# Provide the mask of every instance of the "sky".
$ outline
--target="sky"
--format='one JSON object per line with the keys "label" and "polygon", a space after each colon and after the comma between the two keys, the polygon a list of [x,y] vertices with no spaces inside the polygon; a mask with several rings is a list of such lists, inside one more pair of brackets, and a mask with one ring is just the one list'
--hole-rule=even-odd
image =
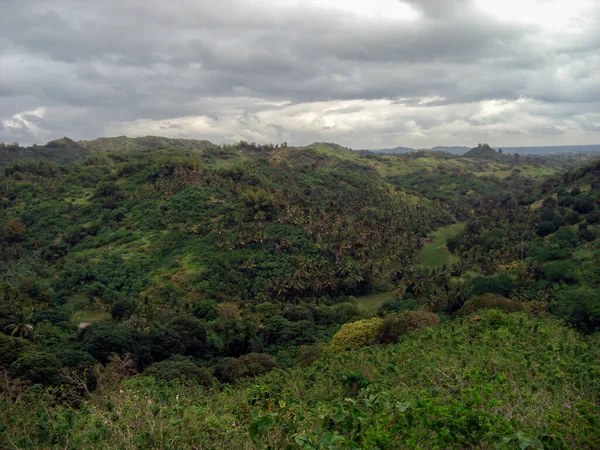
{"label": "sky", "polygon": [[503,146],[600,144],[600,2],[594,0],[57,0],[0,0],[0,141],[32,145],[65,136],[78,140],[107,136],[160,136],[207,139],[219,144],[240,141],[302,145],[317,141],[333,142],[353,148],[428,147],[439,145],[475,145],[480,142]]}

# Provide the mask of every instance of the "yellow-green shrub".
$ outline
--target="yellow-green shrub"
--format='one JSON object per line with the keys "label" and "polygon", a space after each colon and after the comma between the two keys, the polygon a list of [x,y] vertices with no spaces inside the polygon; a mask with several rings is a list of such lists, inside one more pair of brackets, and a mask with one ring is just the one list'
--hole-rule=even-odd
{"label": "yellow-green shrub", "polygon": [[382,318],[374,318],[370,319],[365,319],[355,322],[344,324],[338,332],[333,337],[330,345],[329,350],[335,352],[343,352],[373,344],[378,331],[383,322]]}

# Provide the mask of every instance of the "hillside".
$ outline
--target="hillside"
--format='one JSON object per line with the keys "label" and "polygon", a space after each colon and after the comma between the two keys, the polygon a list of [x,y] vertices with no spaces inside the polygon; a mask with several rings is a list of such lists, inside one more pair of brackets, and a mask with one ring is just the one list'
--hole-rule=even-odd
{"label": "hillside", "polygon": [[598,339],[585,338],[549,319],[533,319],[524,314],[504,315],[495,310],[454,322],[411,332],[398,345],[369,347],[345,354],[327,354],[292,370],[278,370],[234,387],[216,385],[208,388],[193,384],[166,383],[150,378],[136,376],[119,385],[114,382],[116,367],[102,373],[101,386],[77,411],[65,405],[48,405],[49,397],[38,390],[28,393],[10,406],[2,404],[2,416],[6,425],[1,438],[19,448],[63,448],[67,445],[77,448],[225,448],[247,449],[258,448],[455,448],[598,448],[600,441],[598,430],[600,368]]}
{"label": "hillside", "polygon": [[[18,153],[0,171],[0,370],[4,375],[0,395],[2,445],[23,448],[62,448],[66,445],[95,448],[214,448],[234,441],[237,448],[286,448],[389,448],[399,440],[407,447],[472,448],[531,443],[539,448],[593,448],[597,447],[598,385],[597,329],[600,325],[600,251],[600,169],[597,163],[586,164],[567,158],[513,158],[492,151],[499,159],[423,151],[400,155],[357,152],[332,143],[315,143],[305,147],[250,144],[221,145],[150,138],[111,138],[83,143],[64,138],[50,143],[34,159]],[[571,415],[560,422],[558,415],[569,404]],[[378,344],[352,354],[342,351]],[[30,404],[38,405],[35,415],[30,414]]]}

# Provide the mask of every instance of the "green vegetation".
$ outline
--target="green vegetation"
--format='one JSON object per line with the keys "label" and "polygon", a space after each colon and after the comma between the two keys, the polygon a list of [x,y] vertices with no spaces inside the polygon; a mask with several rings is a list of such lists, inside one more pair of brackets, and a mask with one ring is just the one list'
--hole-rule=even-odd
{"label": "green vegetation", "polygon": [[514,157],[481,145],[463,157],[432,151],[398,155],[355,152],[334,144],[318,143],[305,147],[246,143],[219,146],[203,141],[121,137],[85,142],[62,139],[37,147],[5,146],[0,166],[0,447],[14,448],[598,448],[600,401],[598,335],[600,324],[600,165],[569,158]]}
{"label": "green vegetation", "polygon": [[419,258],[420,260],[427,269],[440,268],[444,266],[449,266],[458,260],[451,255],[446,245],[448,239],[453,238],[460,234],[464,229],[464,223],[456,223],[449,226],[441,228],[432,233],[430,237],[432,241],[424,246],[420,253]]}

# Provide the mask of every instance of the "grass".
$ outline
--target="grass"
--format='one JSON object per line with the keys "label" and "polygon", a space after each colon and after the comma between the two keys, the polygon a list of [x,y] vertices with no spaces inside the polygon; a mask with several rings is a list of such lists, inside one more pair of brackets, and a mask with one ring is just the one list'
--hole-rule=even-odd
{"label": "grass", "polygon": [[462,232],[464,228],[464,223],[456,223],[454,224],[440,229],[431,234],[432,242],[426,245],[421,251],[419,257],[422,264],[428,269],[439,268],[445,265],[449,265],[454,262],[455,258],[448,250],[445,244],[448,238],[456,236]]}
{"label": "grass", "polygon": [[80,323],[89,323],[98,322],[107,319],[111,317],[110,313],[104,311],[96,310],[78,310],[73,315],[73,321]]}
{"label": "grass", "polygon": [[394,299],[395,294],[392,292],[387,292],[383,293],[374,294],[367,296],[359,297],[357,305],[362,314],[369,315],[375,315],[377,311],[383,304],[386,301]]}

